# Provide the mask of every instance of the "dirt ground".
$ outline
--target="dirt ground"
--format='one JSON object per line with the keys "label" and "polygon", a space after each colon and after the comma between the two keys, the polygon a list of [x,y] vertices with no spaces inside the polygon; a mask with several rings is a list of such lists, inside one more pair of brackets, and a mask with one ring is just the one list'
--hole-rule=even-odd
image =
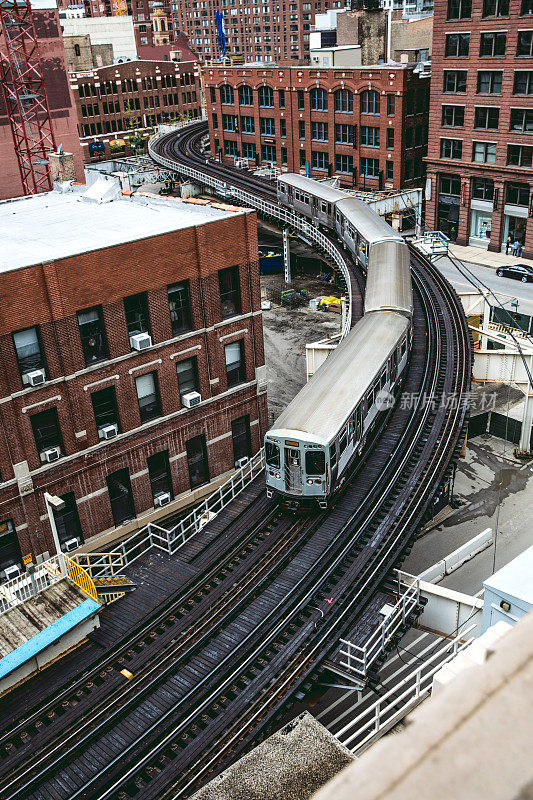
{"label": "dirt ground", "polygon": [[[263,312],[263,324],[268,385],[267,391],[269,412],[269,422],[275,420],[306,382],[306,368],[305,345],[334,335],[340,331],[341,315],[333,312],[314,311],[305,306],[292,310],[271,301],[271,309]],[[341,296],[338,288],[323,283],[310,276],[298,276],[292,279],[291,288],[308,290],[313,298],[328,296]],[[261,276],[261,286],[266,288],[268,299],[279,290],[285,288],[283,275],[279,274]]]}

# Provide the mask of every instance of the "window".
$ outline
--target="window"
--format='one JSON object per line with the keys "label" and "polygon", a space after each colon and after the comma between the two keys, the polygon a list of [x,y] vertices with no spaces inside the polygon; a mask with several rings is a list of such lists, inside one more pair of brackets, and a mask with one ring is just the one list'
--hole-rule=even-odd
{"label": "window", "polygon": [[147,297],[147,293],[145,292],[124,298],[124,305],[127,327],[129,336],[140,333],[149,332],[149,318]]}
{"label": "window", "polygon": [[285,138],[287,134],[286,133],[286,120],[282,118],[279,122],[280,126],[280,137]]}
{"label": "window", "polygon": [[533,71],[515,71],[513,93],[516,95],[533,95]]}
{"label": "window", "polygon": [[334,106],[336,112],[345,112],[349,113],[353,112],[353,95],[351,91],[347,89],[337,89],[334,94]]}
{"label": "window", "polygon": [[405,148],[410,150],[413,146],[414,142],[414,128],[412,127],[407,127],[405,133]]}
{"label": "window", "polygon": [[120,429],[120,422],[117,405],[115,387],[108,387],[101,390],[91,393],[91,399],[96,426],[99,432],[102,427],[109,425],[117,425],[118,432]]}
{"label": "window", "polygon": [[43,454],[47,449],[57,447],[63,452],[63,444],[57,411],[56,407],[31,415],[30,418],[37,450],[43,462],[45,459]]}
{"label": "window", "polygon": [[391,94],[387,95],[387,115],[390,116],[394,116],[395,114],[395,96]]}
{"label": "window", "polygon": [[507,164],[522,167],[532,167],[532,161],[533,147],[521,145],[508,145],[507,158]]}
{"label": "window", "polygon": [[528,184],[520,183],[509,183],[507,186],[507,203],[509,204],[528,207],[529,203],[529,194],[530,188]]}
{"label": "window", "polygon": [[255,133],[255,122],[253,117],[247,116],[242,116],[241,119],[241,129],[243,133]]}
{"label": "window", "polygon": [[164,493],[169,493],[172,499],[174,496],[172,486],[169,458],[168,450],[166,450],[152,455],[147,458],[147,464],[153,500],[158,496]]}
{"label": "window", "polygon": [[324,122],[315,122],[311,121],[311,140],[328,141],[328,124]]}
{"label": "window", "polygon": [[533,131],[533,109],[511,109],[510,122],[510,130],[520,132],[529,132]]}
{"label": "window", "polygon": [[253,91],[252,87],[248,86],[239,86],[238,91],[239,105],[249,106],[253,106]]}
{"label": "window", "polygon": [[176,363],[176,366],[179,392],[181,402],[183,402],[183,396],[191,392],[200,392],[200,387],[198,374],[197,359],[195,356]]}
{"label": "window", "polygon": [[467,70],[458,70],[452,71],[448,70],[444,70],[444,78],[443,91],[447,93],[466,92]]}
{"label": "window", "polygon": [[442,105],[442,125],[452,127],[464,127],[464,122],[465,106]]}
{"label": "window", "polygon": [[459,175],[441,175],[440,181],[439,194],[454,197],[460,197],[461,189],[461,179]]}
{"label": "window", "polygon": [[480,142],[473,142],[472,159],[474,162],[494,164],[496,159],[496,143]]}
{"label": "window", "polygon": [[475,116],[474,127],[481,129],[497,129],[499,124],[499,107],[475,107]]}
{"label": "window", "polygon": [[44,354],[40,338],[40,329],[36,326],[13,333],[13,340],[21,376],[38,369],[46,369]]}
{"label": "window", "polygon": [[136,514],[134,504],[130,478],[128,469],[124,468],[110,474],[106,479],[113,518],[116,527],[134,518]]}
{"label": "window", "polygon": [[190,483],[190,488],[194,489],[208,482],[209,482],[209,474],[205,436],[200,435],[191,439],[186,442],[186,449],[188,466]]}
{"label": "window", "polygon": [[489,33],[482,33],[480,41],[480,56],[488,56],[492,57],[497,56],[501,56],[505,54],[506,44],[506,32],[491,32]]}
{"label": "window", "polygon": [[517,56],[533,57],[533,30],[529,30],[527,31],[518,31],[517,52]]}
{"label": "window", "polygon": [[227,381],[227,387],[231,388],[246,381],[246,369],[244,345],[244,340],[238,340],[240,341],[229,344],[225,346],[225,358]]}
{"label": "window", "polygon": [[234,463],[245,457],[251,457],[252,453],[251,445],[250,424],[250,419],[249,414],[236,419],[231,422],[231,428]]}
{"label": "window", "polygon": [[275,123],[274,119],[266,118],[260,118],[260,131],[261,135],[275,136]]}
{"label": "window", "polygon": [[64,503],[64,507],[60,510],[53,509],[53,514],[61,549],[64,550],[63,545],[70,540],[77,539],[79,544],[84,541],[74,492],[70,492],[60,496]]}
{"label": "window", "polygon": [[388,128],[386,134],[386,145],[388,149],[392,149],[394,148],[395,136],[395,132],[393,128]]}
{"label": "window", "polygon": [[281,163],[286,165],[288,163],[287,148],[285,147],[281,147]]}
{"label": "window", "polygon": [[412,179],[413,177],[413,159],[406,159],[405,161],[404,172],[404,179],[407,181]]}
{"label": "window", "polygon": [[380,129],[376,127],[361,126],[360,133],[360,142],[361,146],[375,147],[379,147],[380,141]]}
{"label": "window", "polygon": [[361,94],[360,105],[361,114],[370,114],[374,115],[380,113],[380,97],[378,92],[373,90],[366,90]]}
{"label": "window", "polygon": [[300,150],[299,152],[300,166],[305,166],[306,162],[306,154],[305,150]]}
{"label": "window", "polygon": [[280,110],[285,108],[285,94],[284,90],[278,90],[278,100]]}
{"label": "window", "polygon": [[360,174],[364,176],[373,177],[379,177],[379,159],[375,158],[360,158]]}
{"label": "window", "polygon": [[394,163],[391,161],[387,161],[386,164],[386,179],[391,180],[393,179],[394,175]]}
{"label": "window", "polygon": [[224,140],[224,149],[225,155],[234,156],[238,156],[237,141]]}
{"label": "window", "polygon": [[225,83],[224,85],[220,87],[220,98],[222,104],[234,104],[234,99],[233,88]]}
{"label": "window", "polygon": [[469,49],[470,33],[460,33],[456,34],[446,34],[445,55],[447,57],[461,57],[468,56]]}
{"label": "window", "polygon": [[237,130],[237,117],[234,115],[222,114],[222,124],[223,130],[232,132]]}
{"label": "window", "polygon": [[533,0],[522,0],[521,10],[521,14],[522,16],[533,15]]}
{"label": "window", "polygon": [[328,154],[324,152],[312,151],[312,167],[316,169],[327,170],[328,168]]}
{"label": "window", "polygon": [[244,158],[256,159],[257,155],[255,145],[254,143],[242,142],[242,153]]}
{"label": "window", "polygon": [[465,19],[469,18],[471,15],[472,0],[448,0],[448,19],[452,20]]}
{"label": "window", "polygon": [[16,531],[12,519],[0,521],[0,570],[4,571],[8,567],[16,565],[22,566],[22,557]]}
{"label": "window", "polygon": [[299,129],[299,138],[301,139],[305,139],[305,121],[301,120],[300,119],[298,123]]}
{"label": "window", "polygon": [[297,99],[298,109],[300,110],[304,109],[305,105],[304,92],[303,90],[297,90]]}
{"label": "window", "polygon": [[451,158],[460,159],[462,156],[462,141],[455,139],[445,139],[441,138],[441,143],[440,154],[441,158]]}
{"label": "window", "polygon": [[311,110],[316,111],[327,111],[327,93],[325,89],[318,87],[316,87],[310,90],[310,104]]}
{"label": "window", "polygon": [[354,141],[354,126],[346,124],[339,124],[335,123],[335,143],[348,144],[353,145]]}
{"label": "window", "polygon": [[261,147],[261,154],[262,160],[268,162],[272,162],[272,163],[276,161],[276,149],[274,145],[263,144]]}
{"label": "window", "polygon": [[509,0],[484,0],[483,7],[483,17],[494,17],[509,16]]}
{"label": "window", "polygon": [[325,452],[323,451],[312,450],[305,453],[305,471],[308,476],[325,475]]}
{"label": "window", "polygon": [[174,284],[167,287],[172,333],[173,336],[177,336],[193,329],[192,317],[192,313],[190,301],[189,282],[185,281],[183,282]]}
{"label": "window", "polygon": [[226,319],[237,315],[241,313],[241,297],[239,275],[239,268],[235,266],[218,271],[222,319]]}
{"label": "window", "polygon": [[479,94],[500,94],[502,87],[502,71],[480,71],[478,74],[478,85],[477,90]]}
{"label": "window", "polygon": [[353,157],[351,156],[340,154],[335,154],[335,170],[340,173],[351,174],[353,171]]}
{"label": "window", "polygon": [[218,115],[213,113],[212,116],[213,128],[216,130],[218,130]]}
{"label": "window", "polygon": [[261,86],[258,90],[258,99],[260,107],[274,107],[274,94],[273,89],[269,86]]}
{"label": "window", "polygon": [[141,423],[142,425],[162,415],[158,382],[157,373],[153,372],[137,377],[135,380]]}
{"label": "window", "polygon": [[210,99],[212,104],[216,103],[216,91],[214,87],[210,87]]}
{"label": "window", "polygon": [[267,441],[265,446],[266,460],[267,465],[275,469],[280,469],[280,450],[277,445]]}
{"label": "window", "polygon": [[484,178],[473,178],[472,194],[473,198],[483,200],[490,201],[493,199],[494,191],[494,183],[492,179]]}

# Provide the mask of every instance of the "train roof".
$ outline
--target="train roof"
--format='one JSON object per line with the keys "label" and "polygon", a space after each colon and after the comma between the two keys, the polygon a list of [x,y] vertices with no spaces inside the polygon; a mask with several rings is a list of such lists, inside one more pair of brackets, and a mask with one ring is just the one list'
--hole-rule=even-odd
{"label": "train roof", "polygon": [[367,313],[354,327],[277,419],[269,434],[275,436],[277,430],[296,431],[316,437],[326,443],[333,440],[354,409],[359,403],[408,328],[409,320],[400,314],[389,312]]}
{"label": "train roof", "polygon": [[346,193],[327,184],[293,173],[289,173],[278,176],[278,182],[285,183],[322,199],[328,202],[333,203],[346,197]]}
{"label": "train roof", "polygon": [[402,237],[367,205],[361,200],[355,197],[345,197],[336,203],[336,207],[363,237],[366,241],[371,242],[394,239],[399,241],[403,241]]}
{"label": "train roof", "polygon": [[408,247],[404,241],[387,241],[374,244],[370,250],[364,305],[365,313],[372,311],[393,310],[411,315],[413,310],[411,273],[410,272],[410,255]]}

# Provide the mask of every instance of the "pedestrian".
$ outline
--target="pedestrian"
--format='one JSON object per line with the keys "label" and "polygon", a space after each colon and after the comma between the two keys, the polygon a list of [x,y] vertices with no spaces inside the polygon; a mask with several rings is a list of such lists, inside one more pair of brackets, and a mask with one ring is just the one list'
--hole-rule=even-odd
{"label": "pedestrian", "polygon": [[506,243],[506,249],[505,254],[508,255],[509,253],[509,249],[510,249],[512,245],[512,241],[511,236],[508,236]]}
{"label": "pedestrian", "polygon": [[521,248],[520,242],[516,239],[512,247],[512,252],[513,256],[517,256],[518,257],[520,256]]}

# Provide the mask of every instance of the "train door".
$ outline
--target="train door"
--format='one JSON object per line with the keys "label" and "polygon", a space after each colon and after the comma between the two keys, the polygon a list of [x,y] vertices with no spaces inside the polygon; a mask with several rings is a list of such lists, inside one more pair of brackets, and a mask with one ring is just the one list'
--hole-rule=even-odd
{"label": "train door", "polygon": [[301,457],[300,450],[296,448],[286,447],[285,450],[285,487],[287,491],[302,494],[302,480]]}

